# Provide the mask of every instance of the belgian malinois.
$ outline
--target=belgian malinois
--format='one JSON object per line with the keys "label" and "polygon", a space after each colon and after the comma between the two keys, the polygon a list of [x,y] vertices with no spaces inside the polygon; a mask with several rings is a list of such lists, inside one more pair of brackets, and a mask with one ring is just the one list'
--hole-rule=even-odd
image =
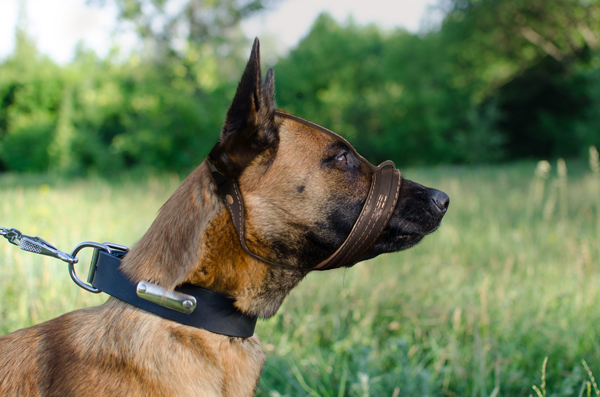
{"label": "belgian malinois", "polygon": [[[118,269],[133,283],[137,283],[137,294],[145,293],[142,281],[157,286],[165,297],[180,285],[199,287],[231,300],[234,314],[231,321],[273,316],[286,296],[310,271],[350,266],[383,253],[407,249],[438,228],[449,204],[448,195],[402,178],[389,161],[376,168],[358,154],[347,141],[326,129],[274,108],[274,70],[269,69],[263,85],[260,71],[259,44],[257,39],[229,110],[218,142],[207,159],[192,172],[164,205],[148,231],[123,259]],[[252,396],[255,392],[266,357],[252,328],[247,336],[229,330],[228,324],[216,332],[169,319],[111,296],[104,305],[79,310],[0,338],[0,396]],[[197,307],[207,306],[199,297]]]}

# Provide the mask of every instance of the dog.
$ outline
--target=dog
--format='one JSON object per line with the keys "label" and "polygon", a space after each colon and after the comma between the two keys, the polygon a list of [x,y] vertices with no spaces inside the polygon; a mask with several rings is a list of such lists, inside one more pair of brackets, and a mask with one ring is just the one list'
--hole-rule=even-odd
{"label": "dog", "polygon": [[[182,183],[161,209],[151,227],[124,257],[118,268],[137,288],[138,295],[148,293],[141,283],[146,282],[159,288],[162,301],[180,285],[199,287],[231,300],[236,319],[268,318],[275,314],[288,293],[311,271],[350,266],[381,254],[407,249],[438,228],[449,204],[447,194],[402,178],[390,162],[376,168],[362,158],[347,141],[322,127],[276,109],[274,97],[274,73],[270,68],[263,83],[260,65],[259,42],[255,40],[250,57],[225,120],[220,139],[207,158]],[[234,331],[213,331],[171,320],[111,296],[104,305],[74,311],[44,323],[0,337],[0,396],[254,396],[265,360],[259,340],[250,327],[250,336],[237,337]]]}

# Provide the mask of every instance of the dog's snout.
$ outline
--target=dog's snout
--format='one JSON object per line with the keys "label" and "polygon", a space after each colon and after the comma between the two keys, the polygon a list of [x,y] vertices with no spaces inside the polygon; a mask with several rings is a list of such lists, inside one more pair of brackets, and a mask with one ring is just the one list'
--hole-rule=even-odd
{"label": "dog's snout", "polygon": [[431,194],[431,198],[436,207],[442,212],[446,211],[449,205],[449,199],[448,195],[441,191],[437,190],[433,190]]}

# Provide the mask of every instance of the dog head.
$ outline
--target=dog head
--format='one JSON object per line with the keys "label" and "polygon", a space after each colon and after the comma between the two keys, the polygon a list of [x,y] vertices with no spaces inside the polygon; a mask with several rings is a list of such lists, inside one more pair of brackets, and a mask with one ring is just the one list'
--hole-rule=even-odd
{"label": "dog head", "polygon": [[[360,215],[369,193],[373,175],[373,166],[358,154],[346,140],[320,127],[275,109],[274,72],[269,68],[264,83],[261,78],[259,44],[257,39],[233,101],[228,111],[219,143],[213,149],[209,157],[214,165],[222,174],[238,183],[244,205],[245,235],[243,239],[251,252],[271,262],[303,269],[311,269],[329,257],[343,244]],[[448,207],[449,199],[443,192],[403,179],[395,206],[383,231],[370,248],[342,265],[348,266],[383,253],[402,250],[414,246],[426,235],[436,230]]]}

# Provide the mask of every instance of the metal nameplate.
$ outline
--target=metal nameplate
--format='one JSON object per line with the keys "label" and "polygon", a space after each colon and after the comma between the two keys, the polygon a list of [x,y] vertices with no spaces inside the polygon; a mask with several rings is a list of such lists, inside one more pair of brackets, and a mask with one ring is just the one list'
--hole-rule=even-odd
{"label": "metal nameplate", "polygon": [[137,296],[148,301],[173,310],[187,314],[191,314],[195,309],[197,304],[195,296],[193,296],[175,291],[169,291],[158,285],[145,281],[141,281],[137,284],[136,291]]}

